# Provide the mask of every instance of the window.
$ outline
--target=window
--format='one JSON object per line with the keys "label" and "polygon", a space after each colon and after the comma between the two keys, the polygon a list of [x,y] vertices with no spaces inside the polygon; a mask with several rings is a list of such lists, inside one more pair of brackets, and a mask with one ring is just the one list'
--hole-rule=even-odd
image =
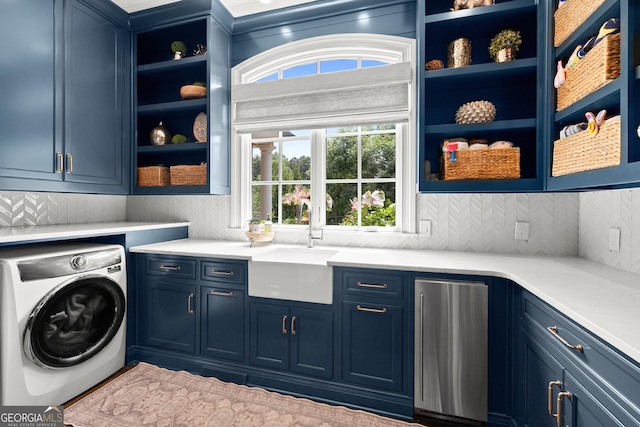
{"label": "window", "polygon": [[[309,211],[315,227],[345,230],[366,230],[414,231],[415,175],[415,122],[413,117],[396,122],[397,113],[377,110],[367,111],[368,103],[360,111],[341,112],[334,117],[318,119],[312,115],[291,120],[286,113],[264,120],[250,118],[244,122],[234,121],[234,145],[232,155],[232,226],[245,226],[247,219],[271,216],[276,226],[293,228],[309,222]],[[340,80],[356,82],[339,87],[339,97],[345,92],[377,98],[376,84],[364,85],[350,74],[365,69],[379,69],[382,73],[400,69],[387,64],[414,63],[414,40],[397,37],[362,34],[346,34],[315,38],[291,43],[260,54],[236,66],[232,71],[233,92],[240,93],[240,89],[254,96],[256,85],[273,84],[266,92],[279,93],[285,85],[301,85],[310,76],[347,74]],[[257,112],[256,118],[271,106],[284,105],[289,108],[297,102],[306,102],[289,98],[262,99],[258,96],[242,105],[250,115]],[[407,110],[414,112],[415,100],[412,77],[406,94],[393,88],[401,96],[397,102]],[[297,97],[317,100],[318,95],[312,90]],[[342,99],[327,99],[325,92],[324,105],[343,104]],[[378,78],[384,84],[394,79]],[[235,98],[233,116],[239,102]]]}
{"label": "window", "polygon": [[[284,225],[308,224],[310,207],[318,207],[319,222],[329,226],[352,227],[390,227],[395,231],[398,222],[396,218],[397,195],[402,193],[396,178],[397,132],[395,124],[374,126],[357,126],[327,129],[252,134],[251,218],[266,219],[269,215],[275,224]],[[316,188],[320,188],[316,193],[320,201],[312,204],[312,191]]]}

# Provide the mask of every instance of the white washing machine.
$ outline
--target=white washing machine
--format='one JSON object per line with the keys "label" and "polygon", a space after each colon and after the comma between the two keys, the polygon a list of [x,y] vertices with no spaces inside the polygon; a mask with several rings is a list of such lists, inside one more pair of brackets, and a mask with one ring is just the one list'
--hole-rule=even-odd
{"label": "white washing machine", "polygon": [[118,245],[58,243],[53,244],[0,249],[0,405],[59,405],[84,392],[117,371],[124,365],[126,345],[126,270],[124,248]]}

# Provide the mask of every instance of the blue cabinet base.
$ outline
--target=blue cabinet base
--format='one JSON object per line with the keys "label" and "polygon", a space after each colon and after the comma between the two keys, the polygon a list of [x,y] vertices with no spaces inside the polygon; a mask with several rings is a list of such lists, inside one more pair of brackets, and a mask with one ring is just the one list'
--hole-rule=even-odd
{"label": "blue cabinet base", "polygon": [[413,416],[413,399],[391,393],[383,393],[364,388],[351,386],[331,381],[320,380],[315,378],[311,379],[283,372],[256,368],[243,364],[225,363],[187,354],[182,355],[154,348],[135,346],[127,349],[126,363],[131,364],[139,362],[145,362],[169,369],[186,371],[203,376],[213,376],[223,381],[264,388],[269,390],[331,404],[346,406],[356,409],[369,411],[385,416],[406,420],[411,420]]}

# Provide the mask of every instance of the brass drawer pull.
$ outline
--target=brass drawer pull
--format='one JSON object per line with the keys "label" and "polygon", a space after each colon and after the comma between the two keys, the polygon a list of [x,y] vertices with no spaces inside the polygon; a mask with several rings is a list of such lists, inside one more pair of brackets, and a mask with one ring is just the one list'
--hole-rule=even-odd
{"label": "brass drawer pull", "polygon": [[57,173],[61,173],[63,170],[63,156],[62,152],[57,152],[56,155],[57,156],[58,164],[56,171]]}
{"label": "brass drawer pull", "polygon": [[567,347],[571,349],[576,350],[580,352],[583,352],[583,346],[580,344],[576,345],[572,345],[559,335],[557,326],[551,326],[546,329],[553,335]]}
{"label": "brass drawer pull", "polygon": [[293,316],[291,320],[291,335],[296,335],[295,326],[296,316]]}
{"label": "brass drawer pull", "polygon": [[563,427],[562,422],[562,399],[565,397],[571,399],[572,395],[570,392],[561,392],[558,394],[557,401],[557,414],[555,415],[557,419],[557,427]]}
{"label": "brass drawer pull", "polygon": [[194,312],[192,308],[192,302],[194,295],[195,294],[191,293],[188,298],[188,314],[193,314]]}
{"label": "brass drawer pull", "polygon": [[389,286],[385,283],[380,285],[378,284],[369,284],[367,283],[357,282],[358,287],[372,288],[381,289],[385,289]]}
{"label": "brass drawer pull", "polygon": [[220,271],[213,269],[210,272],[211,274],[216,275],[233,276],[235,272],[231,271]]}
{"label": "brass drawer pull", "polygon": [[368,308],[357,305],[357,310],[360,311],[376,313],[386,313],[387,309],[386,307],[381,309]]}
{"label": "brass drawer pull", "polygon": [[160,265],[159,268],[163,270],[174,271],[180,271],[180,266],[170,266]]}
{"label": "brass drawer pull", "polygon": [[561,387],[561,382],[559,381],[550,381],[548,387],[548,412],[550,416],[556,417],[556,414],[553,413],[553,387],[556,386]]}
{"label": "brass drawer pull", "polygon": [[210,293],[211,295],[215,295],[229,297],[233,296],[233,291],[227,292],[222,292],[214,290],[211,290]]}
{"label": "brass drawer pull", "polygon": [[286,324],[287,318],[286,314],[282,319],[282,334],[287,334]]}
{"label": "brass drawer pull", "polygon": [[73,160],[72,155],[71,153],[67,153],[66,155],[68,162],[67,161],[68,165],[66,172],[70,174],[71,173],[73,172]]}

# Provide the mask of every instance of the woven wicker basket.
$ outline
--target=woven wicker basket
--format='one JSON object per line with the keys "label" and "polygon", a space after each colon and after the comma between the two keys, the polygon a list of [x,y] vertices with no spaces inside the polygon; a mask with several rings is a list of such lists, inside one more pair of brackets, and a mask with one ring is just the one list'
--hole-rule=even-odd
{"label": "woven wicker basket", "polygon": [[200,165],[178,165],[170,167],[170,179],[171,185],[206,185],[207,181],[207,165],[203,163]]}
{"label": "woven wicker basket", "polygon": [[476,150],[469,150],[457,151],[455,154],[457,159],[454,163],[450,159],[450,153],[445,153],[441,158],[441,179],[446,180],[481,179],[516,179],[520,178],[520,149],[516,147],[511,148]]}
{"label": "woven wicker basket", "polygon": [[555,11],[554,16],[555,31],[554,34],[554,46],[558,47],[590,16],[603,4],[605,0],[567,0],[562,6]]}
{"label": "woven wicker basket", "polygon": [[620,34],[614,34],[606,37],[599,43],[572,68],[567,69],[566,74],[566,81],[557,91],[557,112],[567,107],[614,80],[620,76]]}
{"label": "woven wicker basket", "polygon": [[587,131],[583,131],[565,138],[555,141],[553,151],[552,176],[560,176],[583,171],[615,166],[620,164],[621,148],[621,127],[620,116],[607,120],[596,135],[592,135]]}
{"label": "woven wicker basket", "polygon": [[148,167],[141,167],[137,168],[137,185],[141,187],[160,186],[166,186],[170,184],[169,169],[168,167],[160,166],[150,166]]}

